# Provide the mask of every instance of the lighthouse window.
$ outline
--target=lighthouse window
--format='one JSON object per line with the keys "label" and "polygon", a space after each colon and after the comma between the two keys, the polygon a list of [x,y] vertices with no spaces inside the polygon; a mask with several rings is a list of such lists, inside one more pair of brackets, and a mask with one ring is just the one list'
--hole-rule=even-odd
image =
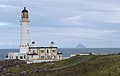
{"label": "lighthouse window", "polygon": [[21,57],[20,55],[20,59],[23,59],[22,55]]}
{"label": "lighthouse window", "polygon": [[18,59],[18,56],[16,56],[16,59]]}
{"label": "lighthouse window", "polygon": [[41,59],[44,59],[44,56],[41,56]]}
{"label": "lighthouse window", "polygon": [[8,58],[8,55],[5,57]]}
{"label": "lighthouse window", "polygon": [[44,50],[41,50],[41,53],[44,53]]}
{"label": "lighthouse window", "polygon": [[26,58],[25,54],[24,56],[24,60]]}
{"label": "lighthouse window", "polygon": [[52,51],[54,54],[56,50],[52,50]]}
{"label": "lighthouse window", "polygon": [[29,43],[26,44],[29,46]]}
{"label": "lighthouse window", "polygon": [[33,51],[33,55],[35,53],[34,49]]}
{"label": "lighthouse window", "polygon": [[12,58],[13,60],[13,55]]}
{"label": "lighthouse window", "polygon": [[59,57],[60,59],[60,54]]}
{"label": "lighthouse window", "polygon": [[49,51],[50,50],[47,50],[47,54]]}

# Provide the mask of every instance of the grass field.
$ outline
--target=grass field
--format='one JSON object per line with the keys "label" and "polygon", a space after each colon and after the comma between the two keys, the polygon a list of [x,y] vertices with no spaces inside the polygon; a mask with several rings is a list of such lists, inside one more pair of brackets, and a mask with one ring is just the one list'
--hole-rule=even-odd
{"label": "grass field", "polygon": [[8,68],[11,73],[18,74],[18,75],[22,72],[24,71],[25,72],[29,74],[29,76],[120,76],[120,55],[91,55],[87,56],[76,56],[69,59],[64,60],[60,61],[45,63],[44,61],[44,63],[28,64],[20,64],[15,66],[11,66],[9,67]]}

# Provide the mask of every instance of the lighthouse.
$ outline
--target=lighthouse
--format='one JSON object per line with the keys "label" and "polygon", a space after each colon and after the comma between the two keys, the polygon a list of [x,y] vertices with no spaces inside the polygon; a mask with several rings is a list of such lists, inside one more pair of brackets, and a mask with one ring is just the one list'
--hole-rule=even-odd
{"label": "lighthouse", "polygon": [[20,24],[21,22],[20,31],[20,53],[27,53],[29,49],[30,43],[30,38],[29,25],[29,21],[30,23],[29,18],[29,14],[27,9],[26,8],[25,6],[21,13],[21,19]]}
{"label": "lighthouse", "polygon": [[20,24],[21,22],[20,29],[20,52],[9,52],[7,56],[6,55],[6,59],[14,59],[25,60],[28,64],[31,63],[47,62],[52,61],[56,61],[61,60],[63,59],[62,54],[58,48],[59,47],[55,47],[54,42],[52,42],[51,41],[50,46],[44,47],[40,47],[36,46],[34,40],[31,45],[30,43],[30,37],[29,24],[30,20],[29,22],[29,13],[27,9],[26,8],[25,6],[21,13],[21,17]]}

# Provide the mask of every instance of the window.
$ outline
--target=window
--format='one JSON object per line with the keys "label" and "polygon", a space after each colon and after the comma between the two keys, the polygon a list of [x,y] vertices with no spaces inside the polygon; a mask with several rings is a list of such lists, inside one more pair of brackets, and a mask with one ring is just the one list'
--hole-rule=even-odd
{"label": "window", "polygon": [[41,50],[41,53],[44,53],[44,50]]}
{"label": "window", "polygon": [[16,56],[16,59],[18,59],[18,56]]}
{"label": "window", "polygon": [[33,55],[35,53],[34,49],[33,51]]}
{"label": "window", "polygon": [[26,56],[24,54],[24,59],[26,59]]}
{"label": "window", "polygon": [[10,58],[11,60],[11,55]]}
{"label": "window", "polygon": [[8,58],[8,55],[5,57]]}
{"label": "window", "polygon": [[47,54],[49,51],[50,50],[47,50]]}
{"label": "window", "polygon": [[61,56],[59,54],[59,60]]}
{"label": "window", "polygon": [[22,55],[21,57],[20,55],[20,59],[23,59]]}
{"label": "window", "polygon": [[12,58],[13,60],[13,55]]}
{"label": "window", "polygon": [[27,46],[29,46],[29,43],[27,43]]}
{"label": "window", "polygon": [[41,59],[44,59],[44,56],[41,56]]}
{"label": "window", "polygon": [[57,52],[55,51],[57,50],[52,50],[53,53]]}

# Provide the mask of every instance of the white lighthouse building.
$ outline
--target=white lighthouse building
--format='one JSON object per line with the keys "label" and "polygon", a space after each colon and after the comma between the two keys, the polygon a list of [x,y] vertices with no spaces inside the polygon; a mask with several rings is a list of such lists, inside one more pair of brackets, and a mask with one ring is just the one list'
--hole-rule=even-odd
{"label": "white lighthouse building", "polygon": [[62,60],[63,58],[62,54],[59,50],[57,46],[56,48],[53,41],[52,43],[51,41],[50,46],[46,47],[37,47],[35,44],[35,42],[32,42],[32,45],[30,42],[30,37],[29,22],[30,22],[29,19],[29,13],[27,9],[26,8],[25,6],[21,13],[21,19],[20,24],[21,22],[20,29],[20,52],[14,52],[8,53],[8,56],[7,54],[6,59],[15,59],[24,60],[28,63],[37,63],[42,62],[55,61]]}
{"label": "white lighthouse building", "polygon": [[21,22],[20,33],[20,53],[27,53],[29,49],[30,43],[30,38],[29,25],[29,21],[30,23],[29,19],[29,15],[27,9],[26,11],[26,7],[25,6],[21,14],[21,19],[20,24]]}

